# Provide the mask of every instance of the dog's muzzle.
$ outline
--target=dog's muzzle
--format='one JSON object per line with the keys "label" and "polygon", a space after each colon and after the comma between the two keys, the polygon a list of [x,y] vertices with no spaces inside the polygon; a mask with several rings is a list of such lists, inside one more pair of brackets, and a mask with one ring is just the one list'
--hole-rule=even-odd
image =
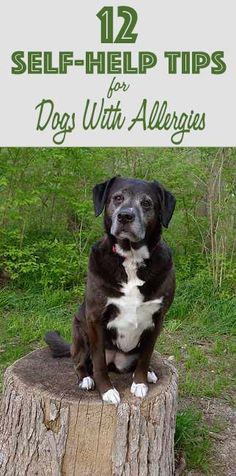
{"label": "dog's muzzle", "polygon": [[130,207],[125,207],[120,209],[113,215],[112,219],[111,234],[118,239],[127,239],[134,242],[137,242],[143,239],[145,235],[145,228],[142,219],[141,215],[138,210]]}

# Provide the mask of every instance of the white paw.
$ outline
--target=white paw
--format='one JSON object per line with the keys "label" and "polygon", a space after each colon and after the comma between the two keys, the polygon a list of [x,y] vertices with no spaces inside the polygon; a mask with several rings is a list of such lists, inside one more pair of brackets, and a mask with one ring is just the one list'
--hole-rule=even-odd
{"label": "white paw", "polygon": [[147,385],[143,383],[137,384],[134,381],[131,386],[131,393],[135,396],[140,398],[144,398],[147,395],[148,391],[148,387]]}
{"label": "white paw", "polygon": [[150,371],[148,371],[147,378],[148,383],[152,383],[155,384],[157,382],[158,378],[155,373],[156,372]]}
{"label": "white paw", "polygon": [[120,397],[118,391],[114,388],[113,388],[109,390],[102,395],[102,400],[107,403],[117,405],[120,403]]}
{"label": "white paw", "polygon": [[93,378],[89,376],[86,377],[85,376],[79,384],[79,388],[85,390],[90,390],[94,389],[95,385]]}

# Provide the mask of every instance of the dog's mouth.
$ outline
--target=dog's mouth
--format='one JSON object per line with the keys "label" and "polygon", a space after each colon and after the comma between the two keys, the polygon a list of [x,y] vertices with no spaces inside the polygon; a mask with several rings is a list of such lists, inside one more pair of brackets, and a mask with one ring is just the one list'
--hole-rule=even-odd
{"label": "dog's mouth", "polygon": [[136,242],[140,241],[140,238],[134,234],[132,232],[123,230],[124,231],[120,231],[120,233],[117,233],[115,237],[119,239],[127,239],[132,242]]}
{"label": "dog's mouth", "polygon": [[132,242],[136,243],[144,239],[145,235],[145,231],[144,227],[137,223],[127,224],[121,224],[116,221],[118,220],[114,220],[112,223],[111,229],[111,233],[116,239],[121,240],[128,240]]}

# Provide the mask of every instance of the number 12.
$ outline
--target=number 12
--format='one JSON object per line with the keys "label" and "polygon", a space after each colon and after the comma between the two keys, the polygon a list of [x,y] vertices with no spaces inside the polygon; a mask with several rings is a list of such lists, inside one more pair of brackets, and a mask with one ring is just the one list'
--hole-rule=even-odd
{"label": "number 12", "polygon": [[118,17],[124,18],[123,24],[117,36],[114,41],[114,7],[103,7],[97,15],[101,22],[101,43],[135,43],[138,35],[135,33],[133,31],[137,23],[138,17],[137,12],[133,8],[126,6],[119,6],[118,9]]}

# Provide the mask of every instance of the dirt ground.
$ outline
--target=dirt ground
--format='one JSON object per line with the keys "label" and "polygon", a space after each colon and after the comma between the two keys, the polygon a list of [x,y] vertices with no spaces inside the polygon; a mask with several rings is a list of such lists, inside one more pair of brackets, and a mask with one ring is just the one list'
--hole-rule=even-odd
{"label": "dirt ground", "polygon": [[[216,476],[236,476],[236,408],[222,399],[216,398],[211,399],[207,398],[193,398],[189,399],[185,399],[180,402],[180,409],[185,408],[190,405],[197,407],[202,411],[206,422],[210,425],[217,420],[221,423],[221,429],[219,433],[213,433],[211,434],[213,445],[213,449],[209,475]],[[196,471],[186,471],[182,474],[185,476],[202,476],[203,473]],[[232,401],[235,396],[236,395],[232,395]]]}

